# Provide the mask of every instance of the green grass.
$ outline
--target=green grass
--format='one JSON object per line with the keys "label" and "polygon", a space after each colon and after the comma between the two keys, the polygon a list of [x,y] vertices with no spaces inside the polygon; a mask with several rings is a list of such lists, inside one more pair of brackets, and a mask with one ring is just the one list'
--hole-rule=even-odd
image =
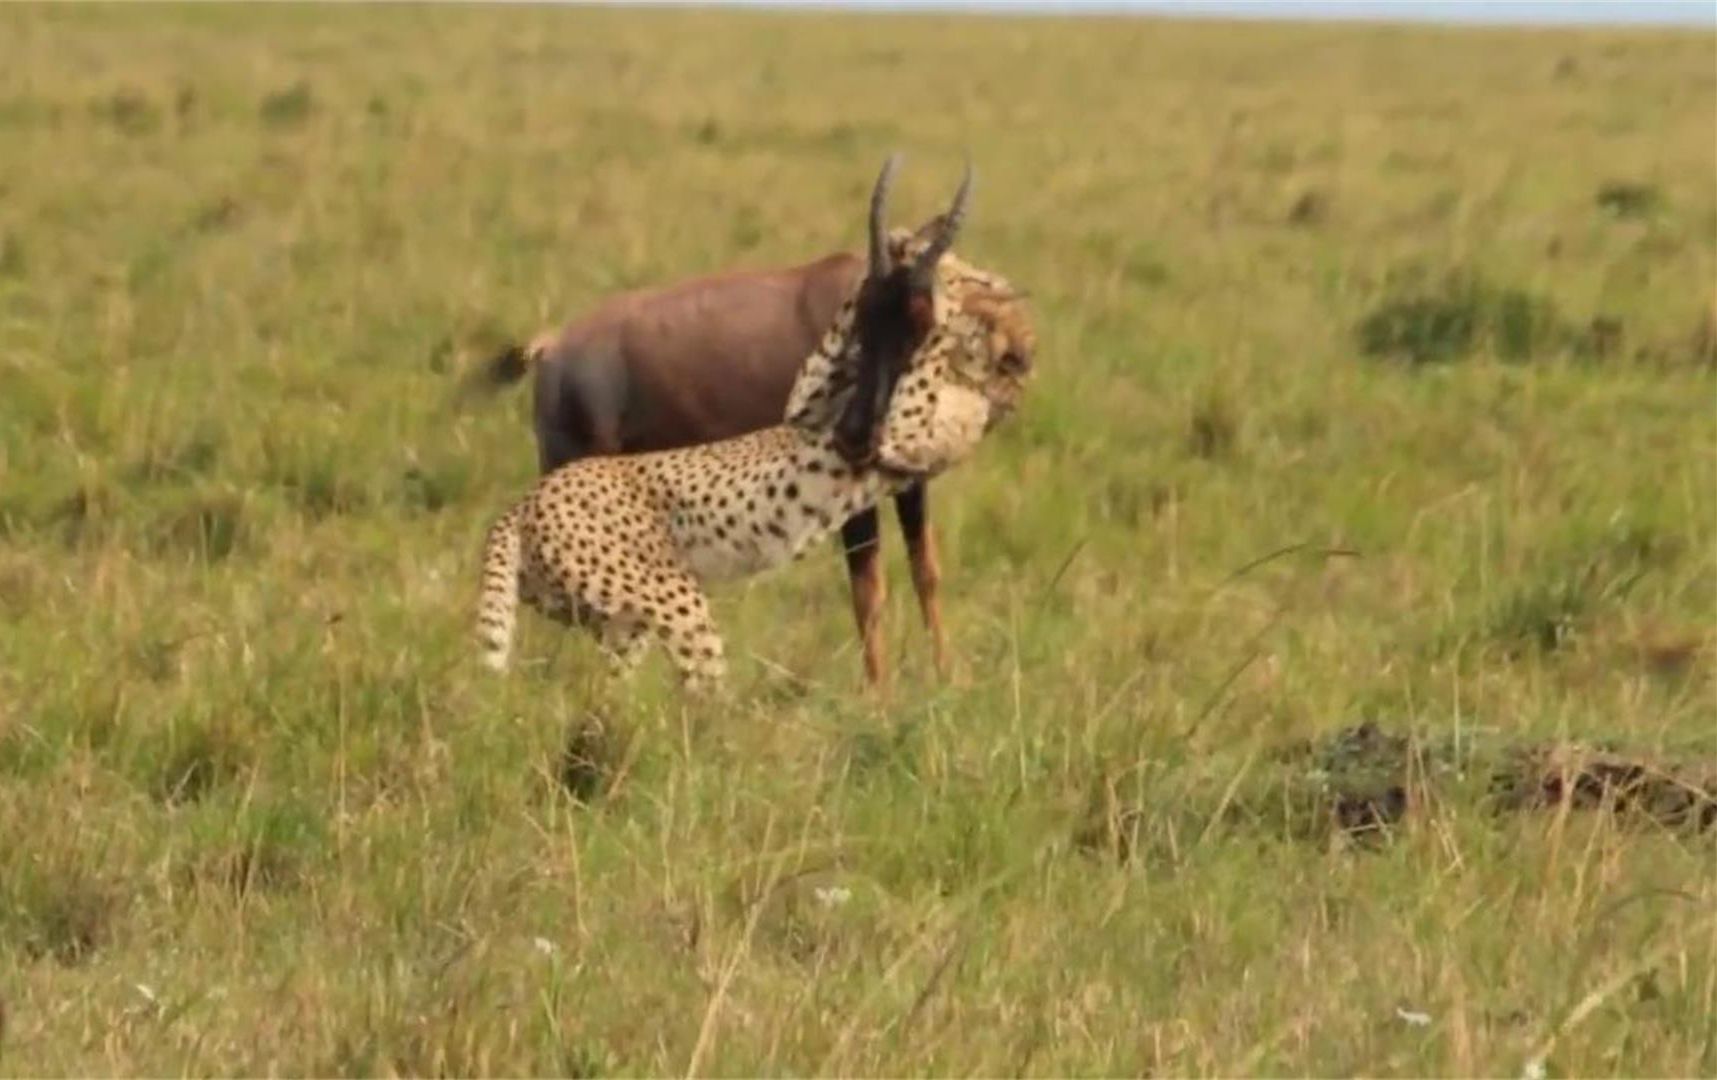
{"label": "green grass", "polygon": [[[8,1073],[1517,1074],[1545,1048],[1551,1075],[1717,1074],[1717,900],[1711,836],[1571,806],[1499,814],[1475,771],[1414,775],[1412,810],[1375,840],[1347,839],[1304,808],[1320,770],[1289,752],[1369,719],[1422,745],[1599,742],[1642,755],[1717,756],[1717,387],[1710,350],[1717,230],[1711,135],[1717,100],[1709,35],[451,8],[6,7],[0,15],[0,1070]],[[933,490],[958,679],[936,684],[894,537],[887,625],[898,682],[886,708],[865,698],[838,558],[829,553],[716,595],[735,670],[730,702],[687,707],[658,657],[624,694],[602,686],[591,644],[526,619],[518,673],[499,681],[478,670],[469,634],[481,533],[533,476],[525,394],[457,410],[457,379],[500,334],[527,335],[619,288],[722,267],[790,262],[861,241],[864,195],[885,152],[908,152],[895,202],[907,222],[941,204],[969,147],[979,173],[963,254],[1032,290],[1042,344],[1038,385],[1017,420]]]}

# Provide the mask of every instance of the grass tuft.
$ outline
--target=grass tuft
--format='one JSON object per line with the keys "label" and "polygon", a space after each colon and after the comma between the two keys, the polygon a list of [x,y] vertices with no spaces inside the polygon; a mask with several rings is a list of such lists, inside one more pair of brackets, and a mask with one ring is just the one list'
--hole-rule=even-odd
{"label": "grass tuft", "polygon": [[193,490],[164,501],[156,512],[146,539],[148,549],[164,557],[187,556],[202,565],[225,560],[241,550],[247,541],[247,509],[245,497],[237,492]]}
{"label": "grass tuft", "polygon": [[1504,360],[1518,361],[1547,357],[1566,347],[1574,336],[1550,299],[1515,288],[1494,286],[1471,272],[1455,271],[1430,284],[1412,273],[1357,325],[1360,348],[1369,356],[1400,358],[1418,366],[1467,358],[1485,347]]}
{"label": "grass tuft", "polygon": [[270,92],[263,97],[258,107],[258,116],[265,127],[281,129],[299,127],[306,123],[316,106],[310,83],[305,80],[298,80],[286,87]]}
{"label": "grass tuft", "polygon": [[609,793],[627,768],[637,735],[629,733],[611,716],[592,711],[569,723],[559,758],[556,777],[561,788],[577,804],[590,804],[599,801]]}
{"label": "grass tuft", "polygon": [[169,804],[196,802],[240,778],[250,765],[250,751],[230,728],[217,723],[193,722],[176,723],[166,735],[159,750],[145,760],[145,767],[154,772],[149,786],[152,795]]}
{"label": "grass tuft", "polygon": [[0,938],[25,962],[48,960],[68,968],[87,963],[109,940],[121,907],[119,894],[112,884],[93,873],[73,865],[25,866],[11,865],[0,913]]}
{"label": "grass tuft", "polygon": [[90,107],[92,115],[127,136],[143,136],[156,132],[161,125],[161,109],[144,91],[133,88],[123,88],[93,102]]}
{"label": "grass tuft", "polygon": [[1597,189],[1594,201],[1599,208],[1618,218],[1641,218],[1650,216],[1662,207],[1664,200],[1661,189],[1653,184],[1641,182],[1616,180],[1604,183]]}
{"label": "grass tuft", "polygon": [[1196,457],[1207,460],[1229,459],[1237,450],[1240,442],[1242,425],[1230,395],[1224,392],[1214,390],[1205,394],[1192,408],[1187,431],[1187,449]]}
{"label": "grass tuft", "polygon": [[24,241],[8,231],[0,230],[0,279],[22,279],[27,276],[28,262]]}

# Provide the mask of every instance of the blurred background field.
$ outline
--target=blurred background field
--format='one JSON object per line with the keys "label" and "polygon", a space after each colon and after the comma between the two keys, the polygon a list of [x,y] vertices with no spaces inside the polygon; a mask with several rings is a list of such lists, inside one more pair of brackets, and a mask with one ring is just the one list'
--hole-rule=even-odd
{"label": "blurred background field", "polygon": [[[0,13],[0,1073],[196,1073],[1479,1074],[1717,1073],[1717,897],[1705,769],[1717,758],[1717,160],[1717,70],[1710,33],[506,8],[21,6]],[[866,699],[836,549],[715,595],[735,670],[732,702],[686,707],[658,658],[626,694],[604,693],[590,644],[526,617],[518,673],[497,681],[476,668],[469,632],[482,530],[533,478],[527,392],[460,409],[453,389],[496,345],[575,315],[608,291],[731,266],[791,263],[862,241],[863,199],[883,154],[905,151],[895,213],[913,222],[941,204],[969,148],[979,177],[962,254],[1032,290],[1042,346],[1033,398],[967,465],[933,486],[956,678],[936,683],[889,513],[891,698]],[[1637,798],[1592,784],[1585,747],[1690,793]]]}

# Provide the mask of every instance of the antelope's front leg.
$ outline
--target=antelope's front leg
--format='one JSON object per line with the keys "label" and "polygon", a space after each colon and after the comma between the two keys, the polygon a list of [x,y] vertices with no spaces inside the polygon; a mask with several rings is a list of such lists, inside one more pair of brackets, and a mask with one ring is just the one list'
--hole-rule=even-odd
{"label": "antelope's front leg", "polygon": [[848,569],[853,612],[861,641],[866,682],[873,687],[881,687],[887,679],[881,633],[881,616],[886,596],[886,585],[882,573],[878,516],[874,509],[867,509],[849,519],[841,528],[841,539]]}
{"label": "antelope's front leg", "polygon": [[949,657],[939,601],[940,570],[934,534],[927,517],[927,492],[924,483],[918,483],[900,492],[894,499],[902,533],[906,543],[914,587],[924,622],[931,638],[934,665],[940,678],[946,679],[949,674]]}

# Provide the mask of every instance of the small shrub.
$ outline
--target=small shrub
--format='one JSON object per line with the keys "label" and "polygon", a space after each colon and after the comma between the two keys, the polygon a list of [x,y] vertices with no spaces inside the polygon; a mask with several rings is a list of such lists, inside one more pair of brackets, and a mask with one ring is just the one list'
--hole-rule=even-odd
{"label": "small shrub", "polygon": [[65,966],[75,966],[87,960],[110,938],[112,924],[119,909],[118,894],[109,884],[80,866],[41,864],[9,867],[3,891],[0,896],[0,942],[11,942],[30,960],[50,958]]}
{"label": "small shrub", "polygon": [[1292,203],[1287,214],[1287,220],[1290,224],[1303,227],[1313,227],[1326,221],[1329,215],[1331,201],[1327,194],[1317,188],[1302,192]]}
{"label": "small shrub", "polygon": [[21,279],[26,275],[27,263],[23,242],[14,234],[7,232],[0,235],[0,278]]}
{"label": "small shrub", "polygon": [[280,489],[289,503],[312,521],[361,511],[370,505],[370,496],[360,477],[356,476],[349,465],[338,457],[338,448],[329,445],[265,440],[264,449],[266,460],[264,474],[269,482]]}
{"label": "small shrub", "polygon": [[159,760],[153,763],[149,782],[152,795],[164,803],[175,804],[199,801],[219,786],[231,782],[250,765],[248,750],[239,738],[218,724],[187,723],[178,727],[168,735]]}
{"label": "small shrub", "polygon": [[306,121],[314,109],[314,100],[310,85],[305,80],[299,80],[290,86],[266,95],[259,106],[259,117],[265,126],[276,128],[296,127]]}
{"label": "small shrub", "polygon": [[576,802],[582,804],[593,803],[607,794],[618,779],[627,756],[629,741],[624,732],[609,718],[592,710],[570,723],[556,769],[556,778],[562,789]]}
{"label": "small shrub", "polygon": [[1084,239],[1084,247],[1096,261],[1106,269],[1113,267],[1127,285],[1142,289],[1155,289],[1166,285],[1172,278],[1170,267],[1151,245],[1134,237],[1104,231],[1090,234]]}
{"label": "small shrub", "polygon": [[187,479],[206,474],[219,460],[223,442],[222,436],[213,426],[205,425],[192,428],[163,440],[153,441],[121,471],[127,486],[161,483]]}
{"label": "small shrub", "polygon": [[276,802],[248,808],[235,818],[228,819],[220,839],[194,856],[182,870],[186,878],[207,882],[241,897],[258,891],[277,892],[288,889],[301,880],[305,863],[326,839],[323,822],[305,806],[294,802]]}
{"label": "small shrub", "polygon": [[[0,714],[0,775],[21,779],[43,775],[71,759],[86,759],[93,755],[102,755],[130,729],[129,681],[119,677],[81,679],[28,695],[29,719],[21,723]],[[0,837],[0,856],[4,856],[4,839]]]}
{"label": "small shrub", "polygon": [[1489,320],[1498,353],[1507,359],[1522,360],[1554,348],[1563,340],[1561,322],[1554,305],[1547,300],[1516,289],[1503,289],[1489,296]]}
{"label": "small shrub", "polygon": [[450,461],[427,469],[409,465],[404,471],[401,480],[401,500],[408,508],[433,514],[458,502],[469,488],[469,469],[465,461]]}
{"label": "small shrub", "polygon": [[879,954],[895,944],[898,933],[895,900],[878,883],[860,874],[835,870],[817,870],[784,878],[757,899],[757,940],[797,963],[813,965],[850,961],[857,957]]}
{"label": "small shrub", "polygon": [[219,232],[228,229],[238,222],[242,209],[240,203],[230,195],[224,195],[205,204],[197,210],[190,223],[192,230],[201,233]]}
{"label": "small shrub", "polygon": [[1123,278],[1130,286],[1146,289],[1160,288],[1171,281],[1171,273],[1167,265],[1146,251],[1136,250],[1127,254],[1122,260],[1120,265]]}
{"label": "small shrub", "polygon": [[1710,368],[1717,368],[1717,301],[1698,319],[1689,341],[1691,357],[1695,364]]}
{"label": "small shrub", "polygon": [[0,553],[0,616],[13,618],[33,609],[46,593],[49,572],[37,561],[20,554]]}
{"label": "small shrub", "polygon": [[1187,444],[1189,452],[1200,459],[1215,460],[1229,458],[1236,449],[1240,435],[1241,423],[1226,395],[1212,392],[1194,405],[1188,423]]}
{"label": "small shrub", "polygon": [[1513,656],[1532,649],[1549,654],[1567,647],[1599,608],[1624,596],[1638,578],[1638,572],[1622,576],[1606,573],[1603,561],[1595,559],[1579,567],[1555,569],[1518,585],[1494,604],[1488,621],[1491,634]]}
{"label": "small shrub", "polygon": [[180,648],[182,641],[162,636],[148,635],[136,642],[127,652],[130,667],[138,671],[149,681],[158,683],[168,681],[179,669]]}
{"label": "small shrub", "polygon": [[909,718],[889,728],[862,728],[851,731],[844,740],[844,752],[850,775],[858,781],[889,778],[899,779],[916,777],[920,766],[918,759],[918,738],[922,730],[921,721]]}
{"label": "small shrub", "polygon": [[206,563],[214,563],[227,559],[241,547],[246,538],[246,509],[243,496],[237,493],[215,492],[193,494],[173,500],[158,515],[146,538],[145,547],[156,555],[186,553]]}
{"label": "small shrub", "polygon": [[1608,316],[1595,316],[1574,343],[1575,352],[1588,358],[1603,359],[1621,354],[1624,341],[1624,325],[1621,319]]}
{"label": "small shrub", "polygon": [[1502,359],[1521,361],[1569,346],[1578,340],[1549,299],[1515,288],[1499,288],[1472,274],[1456,271],[1430,288],[1418,282],[1401,287],[1360,321],[1357,330],[1361,350],[1371,357],[1399,357],[1414,365],[1450,362],[1488,345]]}
{"label": "small shrub", "polygon": [[78,485],[71,493],[56,501],[45,513],[42,523],[57,534],[62,544],[69,549],[99,542],[107,533],[111,521],[116,515],[116,501],[108,488],[98,484],[85,482]]}
{"label": "small shrub", "polygon": [[1611,181],[1600,186],[1595,195],[1595,202],[1598,207],[1618,218],[1638,218],[1648,216],[1660,208],[1663,201],[1660,189],[1653,184],[1629,181]]}
{"label": "small shrub", "polygon": [[124,88],[92,104],[91,111],[100,120],[105,121],[124,134],[134,136],[146,135],[156,130],[160,124],[160,109],[141,91],[131,88]]}
{"label": "small shrub", "polygon": [[1446,361],[1468,353],[1475,341],[1479,316],[1473,298],[1467,290],[1457,288],[1437,296],[1413,296],[1387,301],[1364,319],[1359,328],[1361,347],[1370,356],[1400,355],[1416,365]]}
{"label": "small shrub", "polygon": [[732,223],[729,228],[729,236],[732,247],[739,252],[750,252],[759,246],[768,234],[762,217],[754,206],[744,205],[737,208],[732,217]]}

